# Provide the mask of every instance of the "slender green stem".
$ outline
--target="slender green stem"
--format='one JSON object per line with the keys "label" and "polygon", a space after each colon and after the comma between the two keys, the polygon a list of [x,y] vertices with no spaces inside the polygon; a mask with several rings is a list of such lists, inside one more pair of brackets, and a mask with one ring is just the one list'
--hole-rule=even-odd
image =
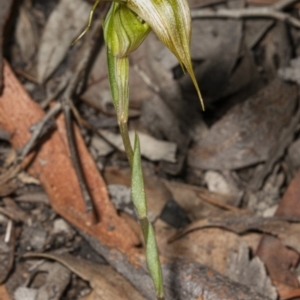
{"label": "slender green stem", "polygon": [[133,160],[133,152],[130,140],[129,134],[127,121],[123,120],[120,120],[119,123],[119,127],[123,142],[126,154],[131,168],[132,168]]}

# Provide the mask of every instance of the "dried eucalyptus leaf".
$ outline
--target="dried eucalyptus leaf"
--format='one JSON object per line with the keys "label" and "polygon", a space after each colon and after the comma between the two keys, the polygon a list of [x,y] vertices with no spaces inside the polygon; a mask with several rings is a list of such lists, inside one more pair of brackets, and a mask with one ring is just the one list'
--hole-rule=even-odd
{"label": "dried eucalyptus leaf", "polygon": [[120,300],[128,300],[132,299],[139,300],[144,300],[144,297],[141,296],[139,292],[132,287],[131,284],[109,266],[105,265],[96,264],[84,259],[74,257],[68,254],[44,253],[28,253],[23,256],[29,258],[38,257],[42,258],[46,258],[57,261],[66,267],[84,280],[88,281],[94,290],[95,300],[109,299]]}
{"label": "dried eucalyptus leaf", "polygon": [[38,41],[36,31],[29,11],[23,6],[21,7],[20,8],[19,17],[16,25],[16,29],[15,36],[20,49],[21,54],[22,58],[25,63],[29,63],[36,51],[37,47],[37,43]]}
{"label": "dried eucalyptus leaf", "polygon": [[300,218],[293,218],[267,217],[267,218],[250,215],[241,215],[241,211],[237,215],[232,213],[223,215],[222,217],[213,217],[200,220],[194,222],[188,226],[182,231],[173,238],[176,239],[181,237],[193,231],[198,230],[205,228],[215,227],[222,228],[226,229],[239,234],[243,234],[247,232],[253,231],[257,231],[269,234],[277,237],[281,240],[283,244],[295,250],[300,253]]}
{"label": "dried eucalyptus leaf", "polygon": [[194,168],[224,170],[237,169],[265,161],[269,156],[271,149],[275,148],[280,145],[280,139],[284,129],[289,127],[297,102],[298,91],[296,86],[285,83],[276,78],[273,82],[245,101],[235,106],[226,113],[223,118],[213,125],[203,140],[193,146],[189,152],[188,163],[190,167]]}
{"label": "dried eucalyptus leaf", "polygon": [[51,264],[51,268],[48,269],[48,275],[46,281],[43,286],[40,287],[38,291],[36,300],[57,300],[61,299],[61,297],[65,289],[69,283],[71,278],[71,272],[65,267],[59,263],[55,263]]}
{"label": "dried eucalyptus leaf", "polygon": [[64,58],[73,41],[80,33],[87,21],[91,6],[86,1],[80,0],[61,0],[50,16],[46,25],[42,36],[37,58],[37,78],[40,83],[43,83],[55,70]]}
{"label": "dried eucalyptus leaf", "polygon": [[241,243],[239,249],[237,253],[231,252],[228,261],[227,272],[227,276],[231,279],[247,286],[259,293],[268,297],[271,299],[276,300],[277,298],[277,294],[276,290],[266,272],[266,269],[263,262],[257,257],[250,259],[248,246],[244,243]]}

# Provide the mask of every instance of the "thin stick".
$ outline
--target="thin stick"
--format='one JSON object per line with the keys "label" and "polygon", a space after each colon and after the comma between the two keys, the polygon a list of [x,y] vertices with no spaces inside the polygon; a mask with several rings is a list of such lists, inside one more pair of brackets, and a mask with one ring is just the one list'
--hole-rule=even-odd
{"label": "thin stick", "polygon": [[44,109],[46,109],[46,108],[50,103],[52,101],[59,96],[59,94],[63,92],[63,91],[66,87],[71,78],[72,74],[71,72],[67,72],[60,81],[59,84],[53,92],[49,94],[45,100],[41,103],[40,102],[40,106]]}
{"label": "thin stick", "polygon": [[91,27],[94,13],[101,0],[97,0],[92,7],[92,8],[90,12],[88,23],[86,27],[82,33],[72,42],[72,45],[76,44],[88,31],[90,28]]}
{"label": "thin stick", "polygon": [[215,11],[207,9],[195,10],[191,11],[191,15],[193,19],[202,18],[200,19],[209,18],[230,18],[234,19],[249,18],[263,18],[274,19],[286,22],[295,27],[300,29],[300,20],[297,19],[285,13],[281,12],[277,10],[272,7],[259,7],[261,8],[256,8],[234,9],[220,9]]}
{"label": "thin stick", "polygon": [[13,227],[13,223],[12,220],[9,220],[7,225],[6,230],[4,241],[6,244],[10,242],[12,231]]}
{"label": "thin stick", "polygon": [[300,0],[281,0],[271,6],[276,10],[282,10],[289,6],[298,2]]}
{"label": "thin stick", "polygon": [[226,203],[224,203],[217,199],[210,196],[209,194],[198,192],[198,196],[203,200],[208,203],[221,208],[227,210],[235,212],[239,212],[243,211],[243,210],[237,207],[230,205]]}
{"label": "thin stick", "polygon": [[98,35],[100,31],[102,24],[101,20],[98,20],[89,35],[87,39],[85,40],[80,52],[81,56],[69,84],[62,97],[62,102],[63,110],[65,117],[66,126],[67,132],[67,138],[71,156],[71,160],[79,182],[79,184],[85,204],[87,213],[93,212],[93,206],[92,199],[89,192],[82,169],[77,149],[73,130],[71,109],[72,105],[72,97],[76,90],[79,82],[82,77],[82,75],[86,68],[92,54],[92,51],[95,45],[95,39]]}
{"label": "thin stick", "polygon": [[41,135],[43,130],[48,122],[59,112],[61,111],[61,103],[56,103],[46,114],[39,122],[35,124],[35,127],[30,139],[23,148],[20,156],[18,160],[20,163],[26,157],[33,148],[36,142]]}
{"label": "thin stick", "polygon": [[75,140],[71,114],[71,111],[70,106],[66,105],[63,108],[65,119],[66,128],[68,144],[69,146],[72,163],[76,173],[79,183],[82,194],[85,204],[86,208],[86,212],[89,213],[93,211],[93,205],[91,197],[89,192],[87,186],[80,163]]}

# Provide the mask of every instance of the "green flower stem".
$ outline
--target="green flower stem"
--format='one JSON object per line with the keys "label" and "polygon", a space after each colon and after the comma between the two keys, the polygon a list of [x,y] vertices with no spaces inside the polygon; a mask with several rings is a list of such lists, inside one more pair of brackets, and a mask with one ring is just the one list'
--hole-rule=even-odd
{"label": "green flower stem", "polygon": [[129,136],[127,120],[123,120],[119,121],[119,127],[125,150],[130,166],[132,169],[133,159],[133,152]]}

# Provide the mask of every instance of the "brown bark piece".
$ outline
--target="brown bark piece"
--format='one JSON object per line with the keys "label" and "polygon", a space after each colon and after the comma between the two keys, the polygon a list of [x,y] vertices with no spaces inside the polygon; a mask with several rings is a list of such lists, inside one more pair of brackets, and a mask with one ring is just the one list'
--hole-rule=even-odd
{"label": "brown bark piece", "polygon": [[[71,163],[63,117],[61,115],[57,120],[57,124],[58,130],[52,133],[48,140],[44,142],[35,155],[34,159],[28,170],[30,174],[39,179],[49,196],[53,208],[61,215],[77,227],[91,235],[98,238],[100,242],[110,247],[114,247],[122,251],[126,251],[138,243],[137,238],[129,227],[117,214],[113,206],[109,200],[105,184],[99,173],[97,168],[86,147],[77,127],[75,127],[75,134],[78,149],[82,162],[82,166],[94,203],[95,210],[100,220],[99,223],[92,225],[93,221],[90,215],[86,214],[84,204],[76,175]],[[11,143],[16,148],[20,148],[27,142],[30,137],[29,128],[44,116],[44,112],[28,95],[14,75],[9,66],[5,63],[4,70],[5,75],[3,95],[0,99],[0,127],[9,132],[12,136]]]}
{"label": "brown bark piece", "polygon": [[[299,288],[299,284],[296,273],[292,272],[291,268],[297,265],[299,258],[299,254],[293,250],[286,248],[277,238],[270,236],[264,236],[261,241],[256,253],[265,263],[271,278],[276,285],[279,293],[282,297],[290,291],[291,292],[295,289]],[[276,212],[276,216],[300,217],[300,172],[298,172],[290,184],[282,199]]]}
{"label": "brown bark piece", "polygon": [[287,248],[282,244],[280,240],[272,236],[264,236],[257,250],[257,255],[263,260],[266,265],[271,278],[273,281],[283,283],[288,286],[293,287],[298,287],[298,283],[297,276],[290,271],[291,267],[295,267],[297,263],[298,259],[298,254],[293,250]]}
{"label": "brown bark piece", "polygon": [[277,210],[276,215],[277,216],[279,216],[300,217],[300,170],[295,176],[291,182],[282,199]]}

